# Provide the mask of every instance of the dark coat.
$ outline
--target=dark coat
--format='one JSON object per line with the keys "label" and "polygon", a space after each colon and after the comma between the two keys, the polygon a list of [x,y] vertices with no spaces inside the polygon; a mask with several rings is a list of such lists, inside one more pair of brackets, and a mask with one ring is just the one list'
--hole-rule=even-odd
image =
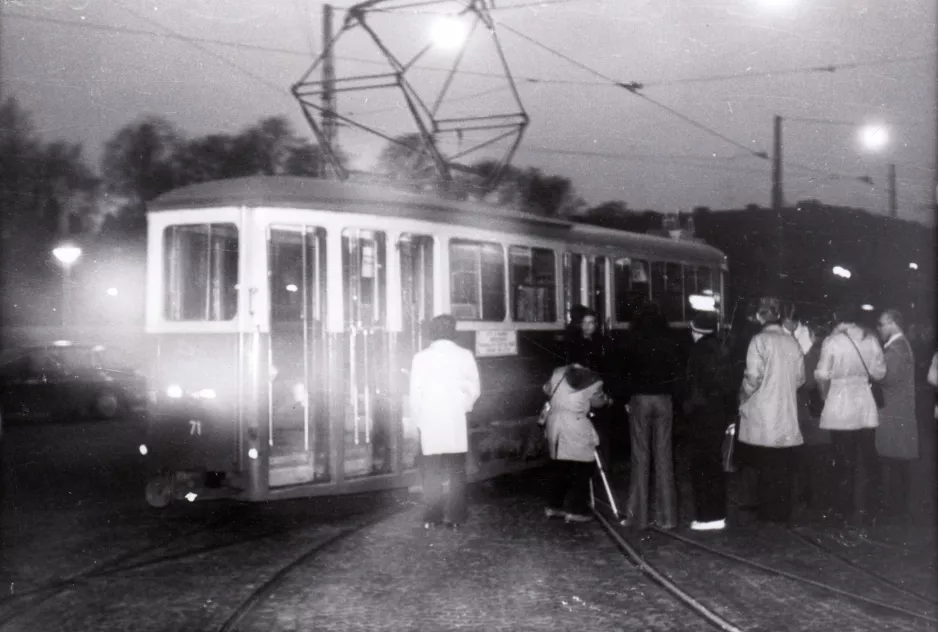
{"label": "dark coat", "polygon": [[718,433],[721,437],[731,417],[734,413],[736,385],[733,379],[733,368],[730,361],[730,350],[725,340],[715,334],[710,334],[697,341],[691,348],[686,370],[684,403],[683,407],[690,436],[698,436],[702,433]]}
{"label": "dark coat", "polygon": [[886,406],[879,410],[879,425],[876,431],[876,446],[879,454],[884,457],[908,460],[917,459],[919,455],[918,440],[918,429],[916,412],[915,367],[912,349],[907,339],[903,335],[883,350],[887,369],[885,377],[880,381]]}

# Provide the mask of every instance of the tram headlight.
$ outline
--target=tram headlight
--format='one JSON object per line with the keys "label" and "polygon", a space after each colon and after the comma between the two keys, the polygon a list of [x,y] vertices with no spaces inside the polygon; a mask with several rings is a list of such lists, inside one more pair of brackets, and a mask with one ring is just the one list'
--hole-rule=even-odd
{"label": "tram headlight", "polygon": [[253,460],[256,460],[258,457],[258,450],[255,448],[250,448],[248,452],[248,457]]}
{"label": "tram headlight", "polygon": [[717,301],[715,296],[699,295],[694,294],[688,297],[690,305],[694,310],[705,312],[713,312],[717,311],[716,306]]}
{"label": "tram headlight", "polygon": [[167,397],[174,399],[178,399],[183,397],[184,393],[182,387],[176,384],[173,384],[167,387],[166,392]]}
{"label": "tram headlight", "polygon": [[140,444],[138,450],[139,448],[139,452],[142,456],[146,456],[148,453],[148,449],[146,445],[144,444]]}

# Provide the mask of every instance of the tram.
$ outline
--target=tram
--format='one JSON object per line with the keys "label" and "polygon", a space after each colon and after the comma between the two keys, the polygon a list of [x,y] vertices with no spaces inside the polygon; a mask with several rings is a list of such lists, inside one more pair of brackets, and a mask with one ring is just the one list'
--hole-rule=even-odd
{"label": "tram", "polygon": [[722,252],[700,243],[630,233],[386,188],[294,177],[260,176],[202,183],[174,190],[153,201],[148,210],[146,331],[153,351],[148,435],[140,449],[150,473],[146,489],[147,502],[160,508],[177,499],[233,498],[254,501],[379,490],[415,485],[418,444],[408,420],[408,372],[413,354],[427,344],[427,325],[434,314],[451,313],[458,319],[459,343],[474,351],[480,368],[483,394],[470,417],[469,479],[480,480],[537,465],[525,448],[543,398],[540,386],[563,359],[562,342],[566,313],[577,303],[594,307],[612,336],[626,328],[642,300],[656,300],[674,324],[689,321],[692,299],[704,297],[720,311],[726,261]]}

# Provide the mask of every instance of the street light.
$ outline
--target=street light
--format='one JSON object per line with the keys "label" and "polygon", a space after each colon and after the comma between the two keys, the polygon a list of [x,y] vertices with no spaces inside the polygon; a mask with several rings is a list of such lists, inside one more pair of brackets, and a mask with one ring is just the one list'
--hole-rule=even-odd
{"label": "street light", "polygon": [[834,266],[832,270],[833,274],[842,278],[847,279],[851,278],[852,274],[849,270],[840,266]]}
{"label": "street light", "polygon": [[909,265],[909,269],[914,270],[918,270],[919,268],[918,264],[914,262],[910,262]]}
{"label": "street light", "polygon": [[69,243],[64,243],[53,249],[52,254],[58,261],[63,268],[62,283],[62,297],[61,301],[62,317],[62,324],[63,330],[71,325],[71,271],[72,267],[82,254],[82,249],[76,245]]}
{"label": "street light", "polygon": [[889,141],[889,135],[888,130],[883,124],[869,124],[859,129],[858,136],[863,148],[869,151],[879,151],[886,147]]}
{"label": "street light", "polygon": [[460,48],[465,42],[469,34],[468,26],[464,20],[451,16],[443,16],[435,20],[431,28],[431,39],[434,45],[446,50],[454,50]]}

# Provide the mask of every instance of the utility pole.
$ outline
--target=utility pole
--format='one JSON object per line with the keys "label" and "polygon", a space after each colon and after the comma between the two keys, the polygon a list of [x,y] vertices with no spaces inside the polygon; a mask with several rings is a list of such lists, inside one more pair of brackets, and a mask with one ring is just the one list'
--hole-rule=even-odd
{"label": "utility pole", "polygon": [[783,280],[785,276],[785,260],[783,208],[784,204],[783,188],[782,147],[782,117],[775,114],[774,122],[772,165],[772,208],[776,215],[776,235],[777,247],[776,276],[774,285],[778,287],[780,298],[782,294],[781,290],[784,285]]}
{"label": "utility pole", "polygon": [[898,214],[897,201],[897,193],[896,168],[895,164],[889,164],[888,167],[887,179],[888,195],[888,210],[890,217],[897,218]]}
{"label": "utility pole", "polygon": [[[333,6],[325,3],[322,8],[323,52],[322,79],[323,84],[322,99],[322,120],[323,134],[329,150],[334,151],[336,134],[335,115],[336,106],[335,85],[335,75],[333,47]],[[326,160],[321,160],[320,167],[320,175],[324,178],[329,177],[330,169]]]}

